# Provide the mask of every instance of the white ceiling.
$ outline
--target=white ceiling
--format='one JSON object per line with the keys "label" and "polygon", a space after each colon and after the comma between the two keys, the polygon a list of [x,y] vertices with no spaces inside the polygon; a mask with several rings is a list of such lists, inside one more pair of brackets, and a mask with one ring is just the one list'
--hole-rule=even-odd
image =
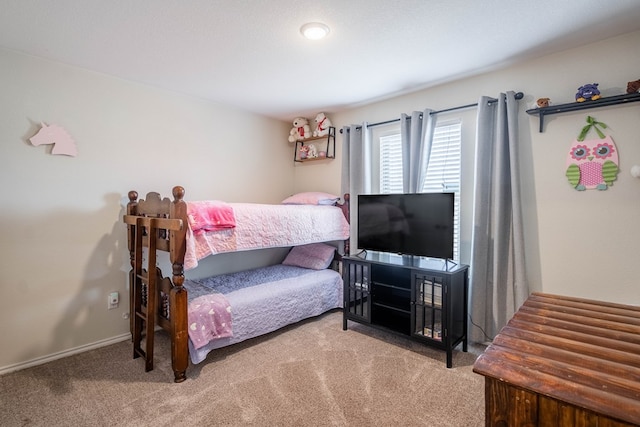
{"label": "white ceiling", "polygon": [[[102,0],[0,0],[0,46],[106,74],[206,99],[288,121],[297,115],[312,116],[319,111],[331,112],[507,65],[512,63],[640,29],[640,1],[634,0]],[[322,21],[332,29],[329,37],[322,41],[308,41],[299,34],[300,25],[310,21]]]}

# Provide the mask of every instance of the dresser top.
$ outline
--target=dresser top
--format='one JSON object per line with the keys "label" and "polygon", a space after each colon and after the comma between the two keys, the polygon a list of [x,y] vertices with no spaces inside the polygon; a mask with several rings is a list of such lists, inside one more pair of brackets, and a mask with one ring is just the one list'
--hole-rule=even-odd
{"label": "dresser top", "polygon": [[640,424],[640,307],[538,293],[534,292],[476,361],[473,369],[476,373],[601,414],[633,424]]}
{"label": "dresser top", "polygon": [[345,256],[342,258],[358,261],[363,261],[400,267],[423,269],[451,273],[464,270],[468,268],[466,264],[461,264],[455,261],[437,258],[431,258],[418,256],[397,254],[393,253],[366,250],[360,254]]}

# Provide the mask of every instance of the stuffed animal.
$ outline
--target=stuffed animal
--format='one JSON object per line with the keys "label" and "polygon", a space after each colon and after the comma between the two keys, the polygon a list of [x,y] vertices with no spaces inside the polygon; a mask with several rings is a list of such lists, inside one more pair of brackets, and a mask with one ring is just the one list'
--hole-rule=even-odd
{"label": "stuffed animal", "polygon": [[598,83],[591,84],[586,84],[578,88],[575,98],[577,102],[583,102],[589,100],[596,100],[600,98],[600,92],[598,88]]}
{"label": "stuffed animal", "polygon": [[541,108],[548,107],[550,103],[550,98],[539,98],[536,102],[536,106],[539,108]]}
{"label": "stuffed animal", "polygon": [[309,124],[308,123],[308,119],[301,117],[296,117],[293,121],[293,127],[290,131],[290,134],[288,138],[289,142],[293,142],[301,140],[308,138],[312,136]]}
{"label": "stuffed animal", "polygon": [[313,137],[318,137],[328,135],[329,129],[332,125],[330,119],[326,117],[325,113],[319,112],[315,118],[316,128],[313,133]]}
{"label": "stuffed animal", "polygon": [[299,148],[300,156],[299,154],[300,159],[306,159],[308,156],[309,150],[309,146],[304,146],[303,144],[303,146]]}
{"label": "stuffed animal", "polygon": [[318,151],[315,145],[313,144],[309,144],[308,146],[308,150],[307,157],[310,158],[317,158],[318,156]]}
{"label": "stuffed animal", "polygon": [[640,92],[640,80],[635,80],[637,81],[632,81],[628,82],[626,92],[629,94],[633,93]]}

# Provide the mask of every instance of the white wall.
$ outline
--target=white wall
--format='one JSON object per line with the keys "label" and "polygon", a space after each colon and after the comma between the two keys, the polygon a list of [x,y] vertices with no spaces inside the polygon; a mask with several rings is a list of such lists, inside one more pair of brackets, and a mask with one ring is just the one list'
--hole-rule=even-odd
{"label": "white wall", "polygon": [[[2,290],[0,317],[7,327],[0,338],[0,371],[53,355],[125,336],[129,322],[121,318],[126,309],[127,252],[121,205],[130,189],[140,192],[158,191],[168,196],[173,185],[184,185],[189,200],[217,198],[233,201],[277,202],[293,192],[313,190],[340,192],[341,139],[338,135],[337,159],[292,165],[292,146],[285,141],[292,124],[279,122],[223,106],[0,49],[0,177],[5,189],[0,215]],[[493,95],[506,90],[522,91],[520,130],[522,161],[520,166],[525,204],[527,275],[533,290],[640,305],[638,250],[635,243],[640,241],[640,180],[630,177],[630,166],[640,163],[640,103],[550,117],[544,133],[538,133],[538,121],[524,112],[538,97],[550,97],[554,103],[571,102],[578,85],[598,81],[605,96],[623,93],[628,81],[640,78],[640,32],[636,32],[510,67],[337,113],[327,112],[337,127],[352,123],[384,121],[412,110],[447,108],[476,101],[480,95]],[[570,188],[564,175],[566,152],[589,114],[606,123],[619,149],[622,172],[610,190],[578,192]],[[51,155],[49,146],[32,147],[27,140],[37,131],[39,121],[63,125],[78,142],[79,154],[76,158]],[[470,177],[473,160],[474,110],[442,116],[463,118],[465,202],[471,201]],[[471,226],[468,205],[463,217],[463,261],[467,259]],[[123,298],[119,309],[107,311],[107,293],[118,290]]]}
{"label": "white wall", "polygon": [[[326,112],[337,128],[354,123],[384,121],[398,117],[400,113],[427,108],[438,110],[476,102],[481,95],[495,96],[507,90],[522,91],[526,98],[520,102],[520,143],[521,155],[520,172],[525,214],[527,275],[531,290],[640,305],[640,265],[638,261],[640,236],[640,179],[633,178],[629,172],[632,166],[640,163],[640,102],[608,108],[598,108],[548,117],[544,133],[538,133],[538,119],[525,113],[538,97],[548,97],[556,104],[572,102],[577,88],[586,83],[599,83],[604,97],[625,93],[626,82],[640,78],[640,31],[483,74],[337,113]],[[619,150],[621,171],[613,186],[605,192],[594,190],[579,192],[571,188],[564,174],[566,157],[572,141],[578,135],[589,114],[610,126],[607,133],[612,136]],[[471,182],[474,148],[475,109],[440,115],[443,119],[461,117],[463,121],[463,211],[462,262],[468,262],[471,224]],[[341,136],[338,140],[338,159],[325,164],[315,163],[298,165],[295,169],[295,180],[299,190],[317,183],[327,191],[338,193],[340,189]]]}
{"label": "white wall", "polygon": [[[128,190],[137,190],[143,198],[149,190],[170,197],[173,185],[185,186],[187,200],[220,198],[231,201],[278,202],[293,192],[292,151],[286,140],[291,125],[234,109],[1,49],[0,51],[0,176],[4,190],[0,220],[2,296],[0,300],[0,317],[5,327],[0,337],[0,372],[22,363],[120,337],[128,332],[128,321],[121,316],[128,310],[126,233],[121,218]],[[27,140],[38,131],[40,121],[58,124],[66,128],[77,142],[79,152],[77,157],[50,155],[51,146],[34,147]],[[113,291],[120,291],[121,303],[118,309],[107,311],[107,294]]]}

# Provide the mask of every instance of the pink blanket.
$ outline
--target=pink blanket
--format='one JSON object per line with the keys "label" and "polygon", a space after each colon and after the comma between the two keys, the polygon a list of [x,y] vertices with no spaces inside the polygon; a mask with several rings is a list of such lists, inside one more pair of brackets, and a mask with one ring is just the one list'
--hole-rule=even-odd
{"label": "pink blanket", "polygon": [[187,212],[189,224],[194,234],[200,234],[208,231],[212,231],[230,228],[234,228],[236,225],[234,212],[232,207],[227,202],[215,201],[199,201],[187,203]]}
{"label": "pink blanket", "polygon": [[232,327],[231,308],[226,298],[221,293],[199,296],[191,301],[188,306],[188,321],[189,325],[188,330],[189,336],[195,348],[197,349],[205,345],[210,341],[217,338],[233,337]]}

